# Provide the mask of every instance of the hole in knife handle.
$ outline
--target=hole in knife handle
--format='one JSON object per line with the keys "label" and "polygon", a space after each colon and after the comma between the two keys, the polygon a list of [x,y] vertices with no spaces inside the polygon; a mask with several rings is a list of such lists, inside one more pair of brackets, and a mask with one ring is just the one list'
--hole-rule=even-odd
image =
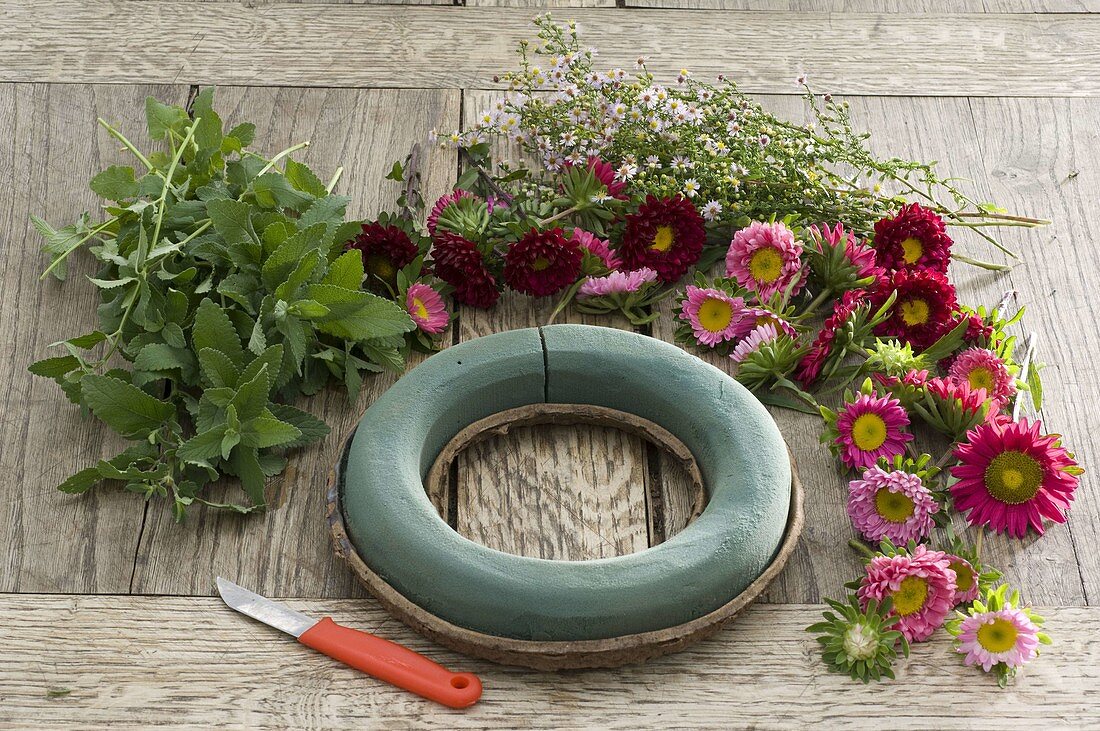
{"label": "hole in knife handle", "polygon": [[463,689],[469,686],[469,679],[464,676],[456,675],[451,678],[450,682],[453,687],[457,689]]}

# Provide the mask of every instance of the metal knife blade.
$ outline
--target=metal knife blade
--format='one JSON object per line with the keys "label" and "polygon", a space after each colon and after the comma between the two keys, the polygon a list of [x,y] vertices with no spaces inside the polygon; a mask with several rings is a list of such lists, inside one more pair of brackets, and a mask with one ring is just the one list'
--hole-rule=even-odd
{"label": "metal knife blade", "polygon": [[216,577],[217,588],[223,601],[231,608],[237,611],[291,635],[297,638],[316,624],[317,620],[275,601],[265,598],[221,577]]}

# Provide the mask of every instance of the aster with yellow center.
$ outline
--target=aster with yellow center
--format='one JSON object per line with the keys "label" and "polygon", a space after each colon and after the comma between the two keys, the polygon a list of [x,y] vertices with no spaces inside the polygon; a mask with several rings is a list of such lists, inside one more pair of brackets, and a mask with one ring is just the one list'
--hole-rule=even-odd
{"label": "aster with yellow center", "polygon": [[883,279],[874,289],[871,298],[872,309],[876,309],[883,306],[892,293],[896,293],[896,299],[888,317],[875,328],[875,334],[881,337],[895,338],[903,343],[908,343],[918,352],[930,346],[956,324],[954,317],[957,305],[955,288],[943,273],[930,269],[898,270],[891,274],[888,280]]}
{"label": "aster with yellow center", "polygon": [[952,555],[949,559],[949,565],[956,575],[956,594],[954,600],[955,605],[972,601],[978,597],[980,586],[979,578],[973,564],[960,556]]}
{"label": "aster with yellow center", "polygon": [[625,226],[617,252],[626,271],[646,268],[656,271],[661,282],[670,283],[679,279],[699,260],[706,238],[705,221],[689,199],[679,194],[662,200],[650,194],[636,211],[625,216]]}
{"label": "aster with yellow center", "polygon": [[934,525],[933,515],[939,510],[939,506],[919,475],[900,470],[888,471],[876,465],[864,471],[861,477],[850,482],[847,511],[855,529],[867,539],[874,542],[889,540],[898,545],[906,545],[910,540],[919,541],[930,535]]}
{"label": "aster with yellow center", "polygon": [[998,407],[1007,405],[1016,393],[1015,379],[1006,361],[991,350],[978,347],[971,347],[962,351],[954,358],[948,371],[948,376],[957,381],[965,381],[974,389],[984,389]]}
{"label": "aster with yellow center", "polygon": [[1025,610],[1011,606],[993,610],[973,612],[963,618],[951,632],[956,635],[956,652],[965,655],[964,661],[966,665],[981,666],[987,673],[997,667],[1005,677],[1037,656],[1040,642],[1049,641]]}
{"label": "aster with yellow center", "polygon": [[926,269],[946,273],[950,259],[952,240],[948,235],[943,219],[935,212],[914,203],[902,207],[895,216],[883,218],[874,225],[874,245],[877,263],[891,270],[907,270]]}
{"label": "aster with yellow center", "polygon": [[1001,418],[977,426],[966,433],[965,441],[956,448],[954,455],[959,462],[951,470],[956,481],[950,488],[956,507],[966,513],[969,524],[986,526],[995,532],[1006,532],[1013,537],[1023,537],[1031,529],[1041,535],[1044,531],[1043,520],[1064,523],[1082,471],[1056,435],[1040,435],[1038,421],[1030,422],[1026,419],[1015,422]]}
{"label": "aster with yellow center", "polygon": [[434,288],[422,283],[413,283],[407,291],[405,299],[406,309],[419,329],[428,334],[437,334],[443,331],[448,325],[449,317],[441,296]]}
{"label": "aster with yellow center", "polygon": [[881,457],[892,458],[903,453],[906,443],[914,438],[905,429],[909,424],[908,415],[898,400],[890,396],[882,397],[872,394],[861,394],[845,405],[838,415],[835,426],[838,435],[834,438],[834,445],[842,462],[851,468],[864,469],[873,466]]}
{"label": "aster with yellow center", "polygon": [[876,555],[867,563],[857,594],[864,608],[871,602],[890,598],[893,606],[891,614],[896,620],[894,628],[900,631],[909,642],[925,641],[942,625],[954,604],[955,574],[949,567],[949,559],[943,552],[930,550],[922,543],[911,552],[901,550],[893,555]]}
{"label": "aster with yellow center", "polygon": [[685,297],[681,303],[680,319],[685,321],[690,325],[693,335],[699,344],[711,347],[733,340],[736,336],[740,324],[745,314],[745,303],[742,297],[733,297],[719,289],[705,288],[689,285],[685,291]]}
{"label": "aster with yellow center", "polygon": [[766,300],[781,292],[791,291],[795,295],[804,285],[806,277],[802,267],[802,246],[796,239],[793,232],[782,223],[768,223],[755,222],[736,232],[730,244],[726,258],[726,276],[736,279],[739,285],[756,292],[760,300]]}

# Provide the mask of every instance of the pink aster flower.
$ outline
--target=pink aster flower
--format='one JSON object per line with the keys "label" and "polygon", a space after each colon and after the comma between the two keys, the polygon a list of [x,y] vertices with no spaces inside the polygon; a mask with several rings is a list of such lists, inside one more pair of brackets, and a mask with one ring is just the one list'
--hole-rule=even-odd
{"label": "pink aster flower", "polygon": [[1017,669],[1038,656],[1039,629],[1023,610],[1013,607],[974,614],[963,619],[959,628],[957,652],[965,655],[964,663],[970,666],[979,665],[988,673],[997,663],[1003,663],[1010,669]]}
{"label": "pink aster flower", "polygon": [[861,604],[865,608],[871,600],[881,601],[890,596],[893,604],[890,616],[898,618],[894,627],[910,642],[925,641],[942,625],[954,605],[953,601],[956,588],[954,572],[950,569],[947,555],[940,551],[930,551],[922,543],[910,554],[903,552],[893,556],[877,555],[866,565],[866,573],[857,592]]}
{"label": "pink aster flower", "polygon": [[948,374],[954,380],[968,383],[972,389],[983,389],[994,401],[997,407],[1001,407],[1009,402],[1016,391],[1015,381],[1004,360],[988,349],[976,347],[972,347],[964,350],[957,355],[950,367]]}
{"label": "pink aster flower", "polygon": [[744,337],[759,326],[769,324],[775,327],[778,332],[793,338],[797,338],[798,332],[791,323],[776,313],[763,307],[745,307],[744,316],[735,333],[735,337]]}
{"label": "pink aster flower", "polygon": [[426,224],[430,236],[434,237],[436,234],[436,230],[439,217],[446,208],[460,198],[473,197],[471,193],[462,189],[456,189],[451,192],[439,198],[433,206],[428,216]]}
{"label": "pink aster flower", "polygon": [[1064,524],[1082,471],[1067,450],[1061,445],[1059,435],[1039,435],[1040,421],[1030,422],[1025,418],[1017,422],[1000,419],[978,425],[966,433],[965,441],[955,448],[954,455],[960,462],[950,469],[957,481],[950,488],[956,509],[967,513],[966,518],[970,525],[983,525],[998,533],[1005,532],[1014,537],[1023,538],[1031,528],[1041,536],[1044,532],[1043,519]]}
{"label": "pink aster flower", "polygon": [[573,228],[572,238],[579,246],[601,260],[607,268],[614,271],[622,267],[622,262],[617,253],[611,250],[609,242],[600,238],[589,232],[579,228]]}
{"label": "pink aster flower", "polygon": [[735,278],[740,285],[756,292],[761,300],[766,300],[795,283],[791,293],[796,294],[802,288],[805,279],[801,259],[802,246],[796,241],[793,232],[782,223],[766,223],[754,222],[734,235],[726,256],[726,276]]}
{"label": "pink aster flower", "polygon": [[436,290],[426,284],[414,283],[409,288],[406,295],[406,309],[420,330],[430,334],[436,334],[441,332],[448,326],[449,316],[442,298]]}
{"label": "pink aster flower", "polygon": [[629,293],[637,291],[646,284],[656,281],[658,275],[654,270],[647,268],[643,268],[627,272],[615,271],[603,277],[588,277],[578,290],[577,297],[582,298],[605,296],[612,294]]}
{"label": "pink aster flower", "polygon": [[905,545],[911,540],[918,541],[929,535],[934,525],[933,515],[940,508],[918,475],[900,471],[888,472],[875,465],[865,470],[861,478],[850,481],[847,510],[855,528],[868,539],[876,542],[887,539],[898,545]]}
{"label": "pink aster flower", "polygon": [[957,555],[949,555],[949,565],[956,575],[956,591],[954,599],[954,605],[971,602],[978,598],[980,590],[979,579],[975,567],[967,560]]}
{"label": "pink aster flower", "polygon": [[764,324],[755,328],[737,344],[730,357],[733,361],[740,364],[750,355],[758,350],[761,346],[778,338],[780,334],[774,324]]}
{"label": "pink aster flower", "polygon": [[910,423],[907,413],[898,400],[892,397],[861,394],[854,401],[847,403],[839,413],[836,425],[838,433],[834,443],[839,447],[839,459],[851,468],[863,469],[873,466],[882,456],[890,459],[904,452],[905,444],[914,438],[905,429]]}
{"label": "pink aster flower", "polygon": [[700,344],[712,347],[734,338],[739,323],[743,316],[745,303],[742,297],[732,297],[723,291],[711,288],[706,289],[690,285],[686,289],[679,318],[690,323],[694,336]]}

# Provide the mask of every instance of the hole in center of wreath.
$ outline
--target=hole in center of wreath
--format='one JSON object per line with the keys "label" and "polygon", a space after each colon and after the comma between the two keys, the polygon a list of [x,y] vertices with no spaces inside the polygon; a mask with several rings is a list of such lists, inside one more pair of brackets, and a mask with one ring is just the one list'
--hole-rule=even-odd
{"label": "hole in center of wreath", "polygon": [[688,525],[694,507],[695,487],[686,469],[659,446],[631,433],[614,427],[583,424],[539,424],[511,427],[506,433],[475,441],[460,452],[452,464],[447,519],[461,535],[493,549],[524,556],[558,560],[590,560],[634,553],[667,540]]}

